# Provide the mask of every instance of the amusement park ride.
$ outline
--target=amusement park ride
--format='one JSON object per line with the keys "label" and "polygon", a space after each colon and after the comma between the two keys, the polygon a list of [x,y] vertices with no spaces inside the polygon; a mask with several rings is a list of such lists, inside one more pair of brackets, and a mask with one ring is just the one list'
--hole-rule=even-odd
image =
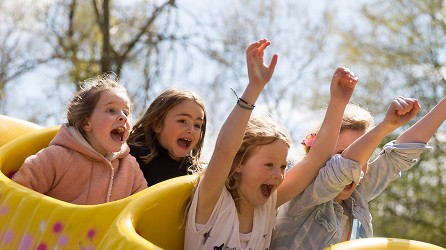
{"label": "amusement park ride", "polygon": [[[77,205],[64,202],[44,195],[24,187],[14,182],[10,178],[20,167],[27,156],[37,153],[41,149],[46,147],[59,130],[59,126],[44,128],[32,123],[0,114],[0,249],[36,249],[40,250],[53,249],[183,249],[185,204],[191,193],[195,176],[186,176],[173,179],[155,185],[124,199],[100,205]],[[332,250],[367,249],[407,249],[411,250],[426,249],[438,250],[445,249],[428,243],[411,240],[387,238],[369,238],[340,243],[326,249]]]}

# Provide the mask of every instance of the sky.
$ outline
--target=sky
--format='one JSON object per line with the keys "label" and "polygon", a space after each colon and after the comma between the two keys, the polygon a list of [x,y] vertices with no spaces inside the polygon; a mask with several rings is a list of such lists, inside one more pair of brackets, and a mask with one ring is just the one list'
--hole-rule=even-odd
{"label": "sky", "polygon": [[[12,84],[7,86],[8,100],[6,109],[9,116],[21,119],[26,119],[31,115],[37,116],[42,113],[46,109],[52,110],[53,115],[46,118],[44,123],[38,124],[45,127],[58,125],[65,120],[65,105],[60,105],[60,103],[66,103],[72,94],[72,90],[65,88],[58,88],[54,80],[58,74],[58,68],[50,67],[42,67],[17,79],[16,84]],[[202,12],[209,11],[217,15],[224,12],[230,2],[226,2],[206,0],[192,1],[194,0],[183,0],[178,2],[179,5],[186,6],[198,15]],[[301,117],[302,121],[297,129],[303,133],[316,126],[318,122],[322,119],[321,113],[312,113],[303,111],[304,113],[289,114],[295,117]],[[354,15],[352,8],[354,8],[356,1],[340,0],[335,2],[339,11],[339,18],[344,19],[348,23]],[[206,148],[204,157],[208,158],[212,148],[214,139],[223,121],[222,118],[219,124],[210,124],[207,134],[209,138],[205,140]],[[334,4],[333,2],[322,2],[318,4],[307,4],[309,12],[316,14],[312,15],[316,18],[325,5]],[[46,94],[50,94],[57,91],[61,99],[58,104],[49,103]],[[256,113],[261,114],[267,112],[266,108],[260,104],[256,108]],[[133,2],[139,2],[135,0],[131,1],[120,0],[122,4],[129,4]],[[296,112],[302,111],[289,106],[284,106],[288,110],[294,110]],[[3,0],[3,4],[14,3],[16,0]],[[38,1],[39,4],[44,4],[46,1]],[[297,149],[296,149],[297,152],[304,153]],[[21,0],[26,2],[31,0]],[[294,143],[299,144],[300,141]],[[303,0],[298,0],[304,2]]]}

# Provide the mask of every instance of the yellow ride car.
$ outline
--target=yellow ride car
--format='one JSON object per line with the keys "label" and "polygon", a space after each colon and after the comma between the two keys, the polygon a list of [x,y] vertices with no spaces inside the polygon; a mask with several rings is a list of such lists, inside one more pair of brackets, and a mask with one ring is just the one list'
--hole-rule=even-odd
{"label": "yellow ride car", "polygon": [[[27,157],[46,147],[59,130],[59,126],[42,129],[32,125],[26,130],[21,130],[23,124],[9,127],[4,129],[6,123],[14,124],[17,120],[3,123],[6,117],[1,117],[0,138],[7,138],[4,145],[0,147],[0,249],[35,249],[39,250],[54,249],[82,249],[86,250],[101,249],[166,249],[170,250],[183,249],[185,219],[185,206],[192,192],[196,176],[192,175],[171,179],[150,187],[140,192],[120,200],[98,205],[76,205],[58,200],[39,193],[13,182],[10,178],[20,167]],[[443,248],[431,244],[410,240],[379,238],[370,238],[341,243],[331,246],[327,250],[350,249],[407,249],[411,250],[426,249],[438,250]]]}

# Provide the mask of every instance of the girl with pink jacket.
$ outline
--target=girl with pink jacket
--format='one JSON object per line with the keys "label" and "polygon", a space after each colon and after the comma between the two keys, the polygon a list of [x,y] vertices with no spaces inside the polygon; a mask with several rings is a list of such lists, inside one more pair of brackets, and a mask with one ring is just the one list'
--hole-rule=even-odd
{"label": "girl with pink jacket", "polygon": [[132,127],[131,120],[131,104],[126,89],[120,84],[106,76],[102,76],[85,82],[84,87],[76,93],[69,104],[67,115],[68,123],[62,125],[60,130],[47,147],[41,150],[36,154],[28,157],[19,170],[12,178],[15,182],[41,193],[66,202],[77,204],[99,204],[121,199],[142,190],[147,187],[147,183],[134,157],[129,154],[129,148],[126,142]]}

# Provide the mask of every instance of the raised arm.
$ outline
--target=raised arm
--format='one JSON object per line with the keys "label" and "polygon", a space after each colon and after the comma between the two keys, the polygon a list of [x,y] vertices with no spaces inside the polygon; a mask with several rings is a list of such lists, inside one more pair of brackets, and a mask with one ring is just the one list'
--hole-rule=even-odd
{"label": "raised arm", "polygon": [[264,64],[264,51],[271,43],[264,39],[250,45],[246,51],[249,82],[241,98],[235,106],[223,125],[217,139],[215,147],[203,178],[200,183],[198,205],[196,219],[196,223],[206,223],[211,214],[214,207],[225,185],[226,180],[231,170],[233,160],[242,142],[248,121],[252,112],[249,108],[254,104],[267,82],[271,79],[279,56],[275,53],[272,58],[269,66]]}
{"label": "raised arm", "polygon": [[386,136],[415,117],[420,109],[420,107],[417,100],[412,98],[398,97],[392,101],[386,113],[385,119],[375,127],[352,143],[347,149],[343,151],[342,156],[349,159],[359,162],[363,166],[368,163],[369,159],[378,145],[384,138]]}
{"label": "raised arm", "polygon": [[435,107],[422,118],[399,136],[396,141],[396,143],[410,143],[408,142],[417,143],[427,143],[432,136],[446,119],[446,97],[444,97]]}
{"label": "raised arm", "polygon": [[284,181],[278,190],[278,198],[277,207],[303,192],[306,188],[316,176],[320,168],[322,168],[328,160],[333,154],[334,150],[339,134],[343,114],[346,106],[350,99],[358,79],[348,68],[340,67],[336,69],[332,78],[330,90],[331,97],[329,103],[322,125],[313,143],[311,151],[286,174]]}

